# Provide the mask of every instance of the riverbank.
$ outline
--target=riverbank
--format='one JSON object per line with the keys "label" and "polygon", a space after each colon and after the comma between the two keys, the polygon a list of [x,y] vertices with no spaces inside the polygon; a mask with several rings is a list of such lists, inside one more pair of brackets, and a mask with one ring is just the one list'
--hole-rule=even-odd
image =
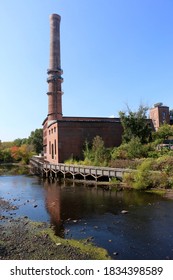
{"label": "riverbank", "polygon": [[0,167],[0,176],[5,175],[7,176],[12,175],[27,175],[25,174],[29,175],[30,173],[30,166],[28,165],[26,165],[18,163],[8,163],[2,164],[1,162]]}
{"label": "riverbank", "polygon": [[4,215],[0,215],[0,260],[16,260],[14,259],[22,260],[88,260],[111,259],[108,255],[106,250],[101,248],[95,247],[92,243],[90,238],[82,241],[70,240],[63,239],[55,235],[53,230],[48,223],[44,223],[34,222],[30,220],[26,217],[21,217],[14,219],[10,214],[12,210],[15,210],[15,206],[11,205],[9,202],[4,200],[0,197],[0,213],[5,213]]}

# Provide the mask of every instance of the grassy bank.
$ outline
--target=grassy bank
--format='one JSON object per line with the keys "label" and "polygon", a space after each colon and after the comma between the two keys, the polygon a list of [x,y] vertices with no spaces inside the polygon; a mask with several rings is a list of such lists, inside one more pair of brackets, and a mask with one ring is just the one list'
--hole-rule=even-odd
{"label": "grassy bank", "polygon": [[133,172],[124,174],[123,181],[126,185],[136,189],[142,189],[144,190],[153,188],[158,189],[172,189],[173,187],[173,156],[171,156],[165,155],[155,159],[151,158],[149,158],[143,159]]}
{"label": "grassy bank", "polygon": [[1,219],[0,228],[0,259],[11,260],[19,259],[20,260],[81,260],[101,260],[110,259],[106,250],[102,248],[97,247],[93,245],[90,239],[80,241],[74,240],[69,240],[63,239],[55,235],[53,229],[49,227],[48,223],[41,223],[33,222],[27,219],[19,219],[12,219],[5,222]]}
{"label": "grassy bank", "polygon": [[0,164],[0,176],[5,175],[26,175],[30,174],[29,166],[28,165],[24,165],[16,163],[11,163],[7,164]]}

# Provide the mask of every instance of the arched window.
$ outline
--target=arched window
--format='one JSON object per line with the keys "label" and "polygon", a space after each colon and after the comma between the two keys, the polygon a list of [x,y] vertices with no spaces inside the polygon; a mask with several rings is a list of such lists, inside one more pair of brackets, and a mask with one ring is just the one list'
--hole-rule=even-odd
{"label": "arched window", "polygon": [[52,144],[52,159],[54,159],[54,144]]}
{"label": "arched window", "polygon": [[55,151],[55,156],[56,154],[56,138],[54,141]]}

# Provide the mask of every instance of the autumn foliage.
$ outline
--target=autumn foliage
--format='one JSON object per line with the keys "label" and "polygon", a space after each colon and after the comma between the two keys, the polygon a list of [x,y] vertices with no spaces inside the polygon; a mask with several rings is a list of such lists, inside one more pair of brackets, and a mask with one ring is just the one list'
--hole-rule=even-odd
{"label": "autumn foliage", "polygon": [[29,138],[19,139],[21,138],[16,139],[12,142],[1,142],[0,140],[0,163],[14,163],[19,162],[24,164],[28,164],[30,158],[35,154],[41,153],[42,149],[42,129],[35,129],[37,130],[31,132]]}

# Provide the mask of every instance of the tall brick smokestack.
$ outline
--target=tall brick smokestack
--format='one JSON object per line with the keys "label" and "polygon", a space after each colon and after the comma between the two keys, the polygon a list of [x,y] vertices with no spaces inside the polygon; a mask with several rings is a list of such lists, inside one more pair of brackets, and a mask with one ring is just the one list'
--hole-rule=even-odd
{"label": "tall brick smokestack", "polygon": [[48,74],[47,83],[48,81],[48,121],[59,120],[57,119],[62,119],[62,95],[61,84],[63,80],[61,76],[63,72],[61,68],[60,57],[60,22],[61,18],[60,16],[56,14],[52,14],[51,16],[50,14],[50,55],[49,68],[47,72]]}

